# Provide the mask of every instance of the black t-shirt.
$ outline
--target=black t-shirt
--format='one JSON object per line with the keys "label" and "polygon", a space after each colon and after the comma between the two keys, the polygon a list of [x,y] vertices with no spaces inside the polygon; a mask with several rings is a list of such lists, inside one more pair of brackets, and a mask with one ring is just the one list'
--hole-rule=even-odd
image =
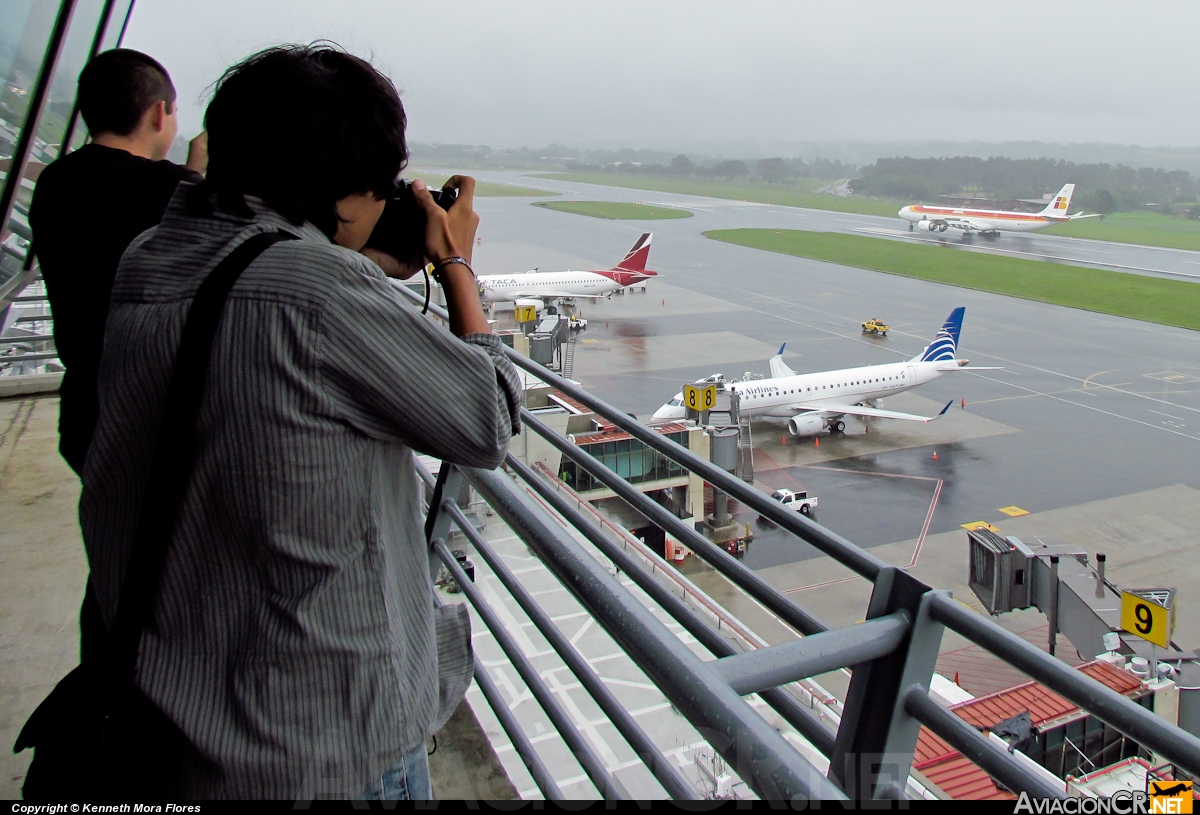
{"label": "black t-shirt", "polygon": [[59,357],[66,369],[61,392],[60,423],[60,451],[75,471],[80,472],[98,415],[97,380],[105,323],[116,270],[123,252],[137,235],[158,223],[180,180],[201,182],[202,176],[187,168],[168,161],[154,161],[112,148],[91,143],[47,166],[38,179],[29,215],[33,236],[33,248],[38,257],[54,318],[54,336]]}

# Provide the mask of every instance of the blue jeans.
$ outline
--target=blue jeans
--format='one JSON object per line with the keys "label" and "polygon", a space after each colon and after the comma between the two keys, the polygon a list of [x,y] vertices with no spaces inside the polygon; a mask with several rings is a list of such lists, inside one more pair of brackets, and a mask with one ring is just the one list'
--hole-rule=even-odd
{"label": "blue jeans", "polygon": [[432,792],[427,753],[425,742],[421,742],[401,757],[398,763],[373,782],[357,797],[361,800],[432,800]]}

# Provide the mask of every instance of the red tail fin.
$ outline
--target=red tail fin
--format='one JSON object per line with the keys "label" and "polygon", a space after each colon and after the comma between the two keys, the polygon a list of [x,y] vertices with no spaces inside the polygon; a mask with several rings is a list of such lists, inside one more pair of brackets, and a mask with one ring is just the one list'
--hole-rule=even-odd
{"label": "red tail fin", "polygon": [[645,272],[652,237],[652,233],[644,233],[619,264],[612,271],[624,271]]}

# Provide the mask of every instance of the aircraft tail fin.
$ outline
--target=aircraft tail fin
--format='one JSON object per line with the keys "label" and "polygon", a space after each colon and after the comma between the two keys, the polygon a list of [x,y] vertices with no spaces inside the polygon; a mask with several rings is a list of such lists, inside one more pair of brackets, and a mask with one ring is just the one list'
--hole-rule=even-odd
{"label": "aircraft tail fin", "polygon": [[955,360],[965,311],[965,307],[958,307],[952,311],[931,343],[919,354],[909,361],[916,362]]}
{"label": "aircraft tail fin", "polygon": [[657,273],[646,269],[652,238],[652,233],[644,233],[633,246],[622,260],[612,271],[634,272],[648,276],[653,276]]}
{"label": "aircraft tail fin", "polygon": [[1067,217],[1072,196],[1075,188],[1075,184],[1066,184],[1043,210],[1039,214],[1045,216],[1054,216]]}

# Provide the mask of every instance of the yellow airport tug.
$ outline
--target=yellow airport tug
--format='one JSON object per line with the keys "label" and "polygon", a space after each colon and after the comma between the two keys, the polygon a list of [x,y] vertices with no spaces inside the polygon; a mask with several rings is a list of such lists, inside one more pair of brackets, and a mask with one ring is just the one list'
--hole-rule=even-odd
{"label": "yellow airport tug", "polygon": [[886,336],[889,326],[885,324],[878,318],[874,318],[862,323],[862,330],[864,334],[867,333],[878,335]]}

